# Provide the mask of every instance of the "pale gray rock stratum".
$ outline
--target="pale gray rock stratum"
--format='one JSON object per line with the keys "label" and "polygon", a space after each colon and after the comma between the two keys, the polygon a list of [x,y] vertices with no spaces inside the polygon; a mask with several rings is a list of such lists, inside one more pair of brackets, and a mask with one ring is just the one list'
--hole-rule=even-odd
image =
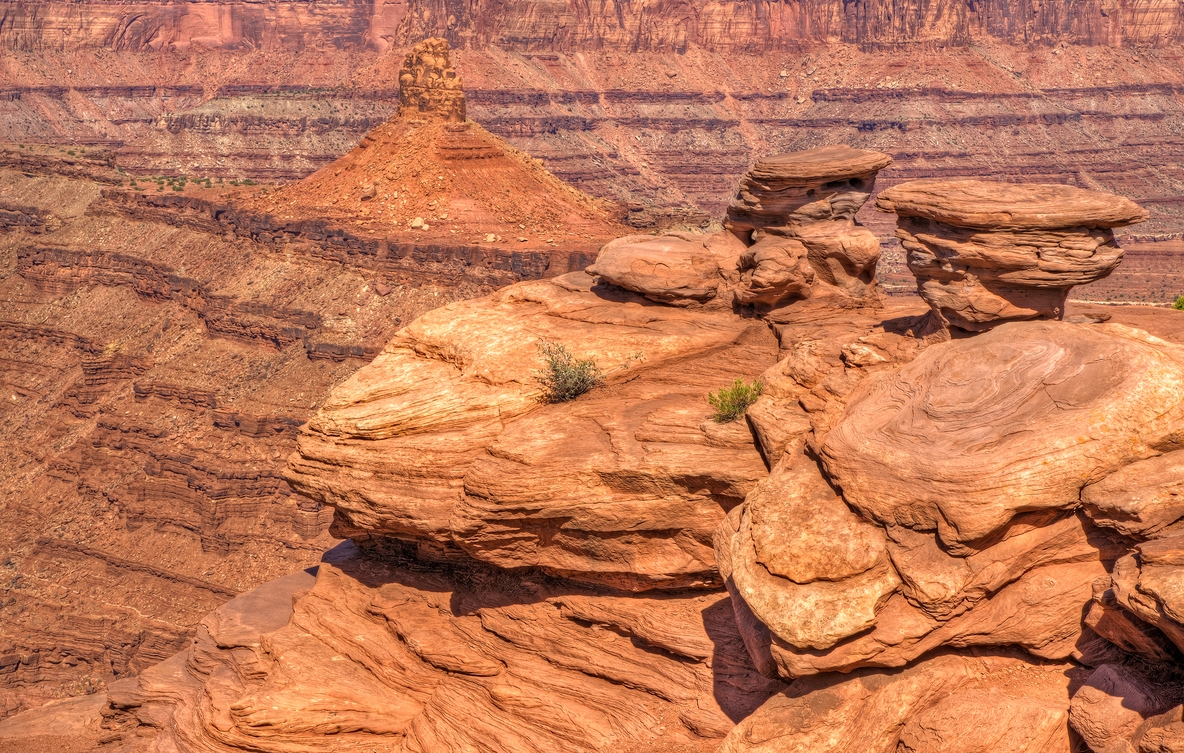
{"label": "pale gray rock stratum", "polygon": [[[1184,534],[1177,492],[1184,441],[1184,348],[1175,311],[1139,319],[1175,341],[1120,323],[1070,323],[1050,310],[973,335],[933,329],[932,310],[916,299],[885,300],[845,264],[861,258],[849,250],[838,268],[806,236],[862,237],[849,219],[885,156],[835,147],[763,161],[749,173],[723,233],[627,237],[606,245],[589,270],[522,284],[431,312],[399,332],[373,362],[340,385],[304,429],[286,472],[295,490],[335,508],[334,532],[351,540],[329,552],[315,573],[299,573],[235,599],[207,617],[191,649],[111,688],[101,712],[69,726],[44,716],[0,723],[0,739],[29,739],[29,729],[99,729],[101,750],[302,753],[317,751],[707,753],[1071,753],[1078,735],[1096,753],[1158,753],[1181,749],[1184,628]],[[605,381],[568,402],[547,403],[539,379],[544,341],[595,362]],[[762,393],[740,421],[717,423],[706,396],[738,379],[760,381]],[[975,208],[989,232],[1007,223]]]}

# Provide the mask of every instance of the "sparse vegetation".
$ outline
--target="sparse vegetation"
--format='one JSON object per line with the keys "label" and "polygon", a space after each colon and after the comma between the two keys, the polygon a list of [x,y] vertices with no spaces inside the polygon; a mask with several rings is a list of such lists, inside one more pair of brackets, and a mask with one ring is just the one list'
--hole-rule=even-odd
{"label": "sparse vegetation", "polygon": [[601,369],[593,359],[577,359],[562,343],[555,343],[543,338],[536,345],[545,363],[545,368],[535,372],[535,379],[544,388],[543,401],[551,403],[568,402],[604,383],[606,377],[615,372],[627,369],[635,362],[644,360],[644,355],[639,352],[631,356],[620,366],[607,372]]}
{"label": "sparse vegetation", "polygon": [[568,402],[602,384],[605,377],[603,370],[591,359],[576,359],[564,345],[543,339],[536,345],[545,363],[545,368],[536,373],[536,380],[544,389],[544,401],[551,403]]}
{"label": "sparse vegetation", "polygon": [[1171,307],[1176,310],[1180,310],[1184,311],[1184,295],[1182,295],[1177,297]]}
{"label": "sparse vegetation", "polygon": [[743,379],[738,378],[728,387],[709,393],[708,402],[715,409],[714,420],[718,423],[724,423],[732,421],[744,415],[749,407],[759,398],[763,390],[763,386],[761,382],[754,380],[752,384],[746,384]]}

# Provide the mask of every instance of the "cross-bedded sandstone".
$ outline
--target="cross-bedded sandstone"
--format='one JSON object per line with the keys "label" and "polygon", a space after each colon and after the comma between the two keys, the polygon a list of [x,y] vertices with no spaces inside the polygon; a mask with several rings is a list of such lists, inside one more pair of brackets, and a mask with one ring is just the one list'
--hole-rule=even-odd
{"label": "cross-bedded sandstone", "polygon": [[1112,230],[1148,219],[1148,213],[1128,198],[1060,185],[1017,185],[968,180],[962,181],[920,180],[886,189],[876,200],[877,209],[898,214],[897,235],[906,250],[909,268],[918,279],[918,293],[929,303],[941,324],[977,332],[1001,322],[1041,318],[1062,319],[1070,289],[1108,276],[1123,257]]}

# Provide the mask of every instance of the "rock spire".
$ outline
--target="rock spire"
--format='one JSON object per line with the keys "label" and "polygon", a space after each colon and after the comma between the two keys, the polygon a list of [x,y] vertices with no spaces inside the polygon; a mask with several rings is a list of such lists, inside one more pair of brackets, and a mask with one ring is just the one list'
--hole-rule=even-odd
{"label": "rock spire", "polygon": [[415,46],[404,61],[399,77],[400,93],[398,117],[413,119],[437,118],[448,122],[464,122],[466,118],[465,100],[462,80],[450,63],[450,45],[444,38],[429,38]]}

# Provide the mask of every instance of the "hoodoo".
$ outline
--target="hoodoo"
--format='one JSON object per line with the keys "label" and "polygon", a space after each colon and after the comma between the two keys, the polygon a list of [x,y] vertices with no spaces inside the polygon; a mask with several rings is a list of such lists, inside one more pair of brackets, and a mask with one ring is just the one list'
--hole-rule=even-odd
{"label": "hoodoo", "polygon": [[898,214],[897,236],[906,250],[909,269],[918,277],[918,293],[930,305],[940,324],[972,331],[986,330],[1001,322],[1043,318],[1062,319],[1070,288],[1107,277],[1122,259],[1122,251],[1115,242],[1113,229],[1144,221],[1149,213],[1124,197],[1059,185],[1021,185],[976,181],[921,180],[889,188],[877,198],[877,209]]}
{"label": "hoodoo", "polygon": [[848,303],[873,304],[876,295],[875,270],[880,254],[878,238],[854,221],[854,215],[870,196],[877,172],[892,161],[888,155],[834,146],[760,159],[743,177],[724,224],[728,231],[709,236],[670,233],[657,238],[644,235],[621,237],[604,246],[588,273],[656,301],[680,305],[714,302],[717,306],[747,305],[765,312],[794,301],[818,296],[841,299]]}

